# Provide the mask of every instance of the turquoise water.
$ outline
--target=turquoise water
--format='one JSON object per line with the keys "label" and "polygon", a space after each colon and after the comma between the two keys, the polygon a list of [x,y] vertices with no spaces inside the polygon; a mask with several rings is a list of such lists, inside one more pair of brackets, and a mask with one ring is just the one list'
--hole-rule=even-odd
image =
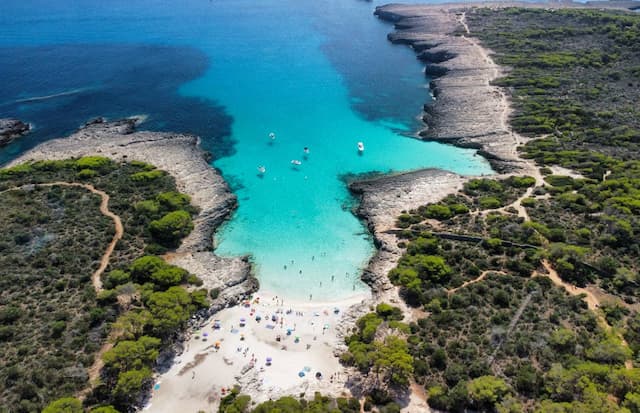
{"label": "turquoise water", "polygon": [[[19,86],[1,96],[0,115],[34,116],[29,120],[41,125],[38,139],[44,140],[55,134],[38,120],[71,115],[73,106],[86,107],[99,102],[112,116],[141,113],[151,107],[150,128],[192,130],[202,135],[206,146],[218,155],[213,165],[221,170],[239,199],[239,208],[216,237],[216,252],[223,255],[251,254],[263,289],[286,297],[324,300],[343,298],[366,288],[359,280],[360,271],[374,251],[368,232],[351,212],[352,201],[340,176],[347,174],[405,171],[434,166],[464,174],[490,173],[489,165],[472,151],[404,137],[418,126],[415,117],[428,97],[427,83],[411,50],[386,43],[385,33],[392,29],[372,16],[374,4],[347,0],[329,0],[321,4],[304,1],[187,1],[179,7],[165,1],[90,3],[96,7],[86,8],[45,5],[48,12],[34,11],[36,2],[10,2],[9,9],[21,13],[18,22],[0,20],[0,42],[15,53],[33,53],[33,46],[81,45],[88,55],[87,61],[95,61],[106,43],[111,47],[137,47],[152,56],[180,56],[172,62],[159,59],[158,67],[172,67],[169,72],[138,65],[136,58],[119,62],[119,67],[96,81],[89,70],[60,86],[52,74],[35,73],[48,81],[28,94],[45,95],[91,84],[83,99],[66,98],[49,102],[45,108],[12,103],[22,90]],[[138,99],[96,94],[95,90],[105,90],[124,79]],[[0,153],[6,159],[29,147],[26,142]],[[364,141],[365,151],[359,155],[355,144]],[[264,165],[266,173],[259,177],[257,166]],[[303,162],[298,168],[291,165],[293,158]],[[158,49],[157,45],[170,45],[173,49]],[[277,135],[273,141],[267,136],[271,131]],[[74,118],[68,122],[78,124],[83,120]],[[122,66],[135,68],[122,72]],[[305,159],[303,148],[310,148]]]}

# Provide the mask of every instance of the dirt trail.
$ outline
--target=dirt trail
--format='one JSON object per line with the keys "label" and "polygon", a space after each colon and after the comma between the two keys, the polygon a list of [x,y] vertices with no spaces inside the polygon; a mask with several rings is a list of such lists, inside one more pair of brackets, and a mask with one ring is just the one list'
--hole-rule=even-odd
{"label": "dirt trail", "polygon": [[[29,184],[18,187],[8,189],[0,193],[16,190],[37,187],[51,187],[55,186],[78,187],[83,188],[101,197],[101,203],[99,209],[102,214],[112,219],[115,227],[115,233],[100,261],[98,269],[93,273],[91,278],[96,294],[98,294],[104,290],[102,284],[101,277],[108,265],[111,256],[117,243],[123,237],[124,229],[120,217],[109,210],[108,204],[110,199],[109,195],[103,191],[96,189],[93,185],[80,183],[56,181],[56,182],[36,184]],[[89,387],[81,391],[78,395],[82,400],[92,390],[93,384],[99,377],[100,372],[104,364],[102,359],[102,355],[114,346],[108,338],[106,343],[100,349],[96,354],[94,363],[88,370],[88,377]]]}
{"label": "dirt trail", "polygon": [[[562,280],[558,274],[546,259],[541,262],[547,274],[540,274],[543,276],[547,276],[555,285],[563,288],[570,294],[575,296],[579,295],[583,295],[589,309],[595,312],[598,321],[604,330],[608,332],[612,330],[612,328],[607,321],[602,313],[599,309],[601,303],[598,297],[586,288],[577,287]],[[616,332],[623,346],[628,348],[628,344],[621,333]],[[633,369],[633,364],[632,360],[625,360],[625,369]]]}
{"label": "dirt trail", "polygon": [[28,184],[18,187],[10,188],[1,192],[0,193],[17,190],[22,190],[35,187],[50,187],[55,186],[78,187],[83,188],[101,197],[101,203],[99,209],[102,214],[112,219],[115,227],[115,233],[113,237],[101,259],[99,267],[92,275],[92,284],[96,292],[99,293],[103,290],[101,279],[102,274],[108,265],[111,256],[117,243],[123,237],[123,226],[120,217],[109,210],[108,205],[110,197],[103,191],[96,189],[93,185],[80,183],[56,181],[57,182],[34,184]]}
{"label": "dirt trail", "polygon": [[465,282],[461,285],[452,289],[447,290],[447,293],[450,295],[461,289],[466,287],[469,285],[482,281],[489,273],[493,273],[502,275],[506,275],[507,274],[501,271],[489,270],[485,270],[476,278]]}

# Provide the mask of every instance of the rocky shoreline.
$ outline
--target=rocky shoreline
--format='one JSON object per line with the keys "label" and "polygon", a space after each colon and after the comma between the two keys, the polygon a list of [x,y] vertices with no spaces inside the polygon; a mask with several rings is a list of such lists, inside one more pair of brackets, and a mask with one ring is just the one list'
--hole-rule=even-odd
{"label": "rocky shoreline", "polygon": [[237,205],[236,197],[216,170],[210,167],[205,159],[206,155],[199,145],[199,138],[190,135],[160,132],[136,131],[137,119],[133,118],[109,122],[99,118],[89,122],[69,137],[52,140],[41,144],[13,160],[7,166],[13,166],[22,162],[42,160],[53,160],[92,155],[105,156],[117,161],[142,161],[152,164],[173,176],[180,191],[189,195],[199,212],[194,219],[194,229],[183,241],[178,250],[164,257],[170,262],[182,267],[203,280],[205,289],[219,289],[221,295],[212,303],[211,313],[235,304],[257,290],[259,284],[253,275],[247,257],[221,258],[213,254],[213,236],[216,229],[233,211]]}
{"label": "rocky shoreline", "polygon": [[480,154],[487,158],[494,170],[501,173],[516,171],[522,167],[515,147],[522,143],[511,131],[507,122],[509,114],[509,102],[500,88],[492,85],[493,80],[503,75],[503,70],[490,59],[489,52],[467,36],[463,6],[421,6],[392,4],[375,8],[375,13],[380,19],[394,23],[396,30],[387,36],[392,43],[409,45],[417,54],[417,58],[425,63],[425,74],[431,79],[430,85],[434,100],[423,107],[423,118],[426,128],[418,133],[421,139],[447,143],[462,147],[478,149]]}
{"label": "rocky shoreline", "polygon": [[17,119],[0,119],[0,147],[8,145],[16,139],[25,135],[30,132],[31,128],[29,124],[23,122]]}
{"label": "rocky shoreline", "polygon": [[372,257],[363,273],[362,278],[373,289],[374,295],[382,295],[396,288],[388,281],[387,273],[396,266],[403,252],[397,245],[397,240],[396,236],[386,231],[396,227],[395,223],[398,216],[404,211],[415,208],[430,202],[435,202],[448,194],[459,190],[468,178],[449,172],[436,169],[426,169],[417,171],[353,182],[349,186],[350,191],[361,200],[354,214],[364,221],[373,237],[377,250],[376,254]]}

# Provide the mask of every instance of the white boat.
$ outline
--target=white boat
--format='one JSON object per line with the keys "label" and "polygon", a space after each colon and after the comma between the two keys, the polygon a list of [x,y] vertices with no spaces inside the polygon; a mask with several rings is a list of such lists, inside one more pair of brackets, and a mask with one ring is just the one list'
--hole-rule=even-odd
{"label": "white boat", "polygon": [[268,133],[270,134],[268,135],[271,140],[275,140],[276,136],[274,132],[270,132],[272,133]]}
{"label": "white boat", "polygon": [[363,142],[359,142],[358,141],[357,146],[359,152],[363,152],[364,150],[364,146]]}
{"label": "white boat", "polygon": [[294,160],[296,159],[292,160],[291,159],[291,164],[295,166],[298,166],[302,164],[302,162],[298,160]]}
{"label": "white boat", "polygon": [[257,167],[258,171],[260,174],[264,174],[266,172],[266,168],[262,165]]}
{"label": "white boat", "polygon": [[305,155],[307,155],[311,152],[310,151],[308,147],[304,147],[303,151]]}

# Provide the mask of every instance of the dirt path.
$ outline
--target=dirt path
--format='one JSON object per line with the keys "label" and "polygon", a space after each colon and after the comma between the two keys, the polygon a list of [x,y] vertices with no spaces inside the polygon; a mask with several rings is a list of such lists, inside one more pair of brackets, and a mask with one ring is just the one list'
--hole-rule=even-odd
{"label": "dirt path", "polygon": [[461,285],[452,289],[447,290],[448,295],[450,295],[467,286],[481,281],[486,278],[487,274],[494,273],[502,275],[506,275],[507,274],[501,271],[489,270],[485,270],[487,271],[484,271],[476,278],[465,282]]}
{"label": "dirt path", "polygon": [[[123,237],[124,229],[120,217],[109,210],[108,204],[110,199],[109,195],[103,191],[96,189],[93,185],[80,183],[56,181],[56,182],[37,184],[30,184],[8,189],[0,193],[16,190],[37,187],[51,187],[55,186],[76,187],[83,188],[101,197],[101,203],[99,209],[102,215],[106,216],[113,220],[115,228],[115,233],[100,261],[98,269],[92,274],[91,281],[97,295],[104,290],[101,279],[101,277],[108,265],[109,261],[117,243]],[[88,370],[88,377],[89,387],[81,391],[78,395],[80,399],[84,399],[88,393],[92,390],[93,384],[99,377],[100,372],[104,364],[102,359],[102,355],[113,347],[109,337],[105,343],[96,354],[94,363]]]}
{"label": "dirt path", "polygon": [[110,197],[103,191],[96,189],[93,185],[80,183],[56,181],[56,182],[36,184],[29,184],[18,187],[10,188],[1,192],[0,193],[17,190],[23,190],[27,188],[40,187],[67,186],[65,187],[78,187],[83,188],[101,197],[101,203],[99,209],[102,214],[112,219],[115,227],[115,233],[100,261],[99,267],[92,275],[92,284],[97,294],[104,290],[101,281],[101,276],[108,265],[111,256],[117,243],[123,237],[123,226],[120,217],[109,210],[108,205]]}
{"label": "dirt path", "polygon": [[[586,288],[577,287],[562,280],[558,274],[546,259],[541,262],[547,274],[540,274],[543,276],[547,276],[556,286],[564,288],[568,293],[575,296],[579,295],[583,295],[589,309],[595,312],[597,319],[601,326],[605,331],[610,332],[612,328],[607,321],[602,313],[599,309],[601,303],[598,297]],[[628,348],[628,344],[621,333],[616,333],[623,346]],[[625,369],[633,369],[633,364],[632,360],[625,360]]]}

